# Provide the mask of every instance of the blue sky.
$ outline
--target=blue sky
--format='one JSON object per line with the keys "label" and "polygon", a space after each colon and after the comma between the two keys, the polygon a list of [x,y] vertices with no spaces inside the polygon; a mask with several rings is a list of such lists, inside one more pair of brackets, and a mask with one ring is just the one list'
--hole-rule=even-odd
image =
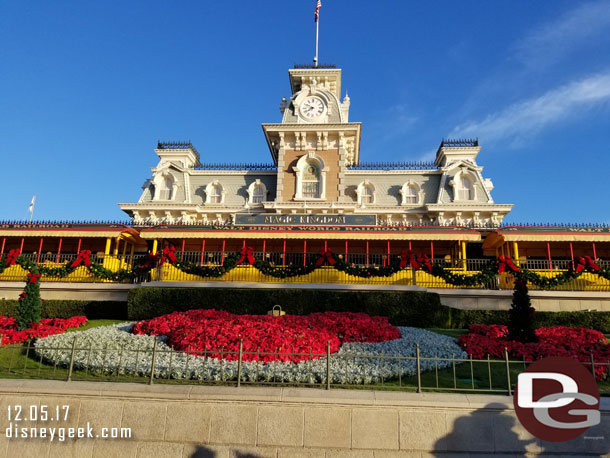
{"label": "blue sky", "polygon": [[[192,140],[206,162],[270,162],[260,123],[280,121],[279,102],[289,92],[287,69],[298,63],[312,62],[315,31],[313,16],[315,0],[251,2],[147,1],[5,1],[0,4],[0,156],[4,169],[0,219],[26,219],[32,194],[37,194],[36,219],[125,219],[116,202],[136,201],[157,159],[153,151],[157,140]],[[610,150],[610,0],[579,2],[559,0],[455,1],[416,2],[406,1],[322,0],[320,31],[320,63],[336,63],[343,71],[343,87],[351,97],[350,120],[363,122],[361,160],[430,160],[443,137],[479,137],[482,147],[478,160],[496,187],[492,193],[496,202],[516,204],[506,222],[610,222],[607,173]]]}

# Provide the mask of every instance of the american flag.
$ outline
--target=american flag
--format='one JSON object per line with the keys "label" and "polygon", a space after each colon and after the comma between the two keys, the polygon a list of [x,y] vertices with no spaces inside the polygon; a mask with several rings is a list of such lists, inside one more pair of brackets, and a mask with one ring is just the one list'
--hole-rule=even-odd
{"label": "american flag", "polygon": [[317,22],[319,17],[319,9],[321,8],[322,4],[321,5],[321,0],[317,0],[316,8],[315,9],[314,18],[315,22]]}

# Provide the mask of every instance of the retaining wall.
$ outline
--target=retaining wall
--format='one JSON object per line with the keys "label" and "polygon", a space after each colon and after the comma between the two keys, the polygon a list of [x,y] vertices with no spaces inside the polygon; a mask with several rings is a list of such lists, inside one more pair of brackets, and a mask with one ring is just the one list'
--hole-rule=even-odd
{"label": "retaining wall", "polygon": [[[381,391],[300,389],[294,388],[223,387],[122,384],[118,383],[0,380],[0,457],[31,457],[128,458],[151,457],[184,458],[392,458],[518,456],[557,454],[564,456],[609,456],[610,444],[610,400],[602,400],[602,422],[579,438],[565,443],[548,443],[535,439],[521,427],[515,416],[511,398],[507,396],[402,393]],[[52,413],[56,406],[70,406],[67,421],[54,421],[52,426],[78,427],[90,424],[96,434],[103,427],[132,427],[132,439],[68,439],[63,443],[39,439],[6,439],[8,405],[22,405],[27,411],[31,405],[47,405]]]}

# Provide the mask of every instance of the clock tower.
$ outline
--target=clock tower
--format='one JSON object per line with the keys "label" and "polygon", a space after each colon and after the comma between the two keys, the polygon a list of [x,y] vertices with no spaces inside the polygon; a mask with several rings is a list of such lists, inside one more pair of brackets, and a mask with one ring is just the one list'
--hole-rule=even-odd
{"label": "clock tower", "polygon": [[341,70],[331,66],[317,67],[302,65],[289,70],[289,76],[292,95],[289,99],[283,98],[280,105],[283,122],[276,124],[262,124],[263,130],[274,162],[277,166],[277,181],[275,201],[265,203],[266,211],[281,213],[342,213],[350,210],[352,199],[345,196],[345,171],[348,166],[357,165],[359,158],[361,124],[348,122],[350,100],[346,93],[341,101]]}

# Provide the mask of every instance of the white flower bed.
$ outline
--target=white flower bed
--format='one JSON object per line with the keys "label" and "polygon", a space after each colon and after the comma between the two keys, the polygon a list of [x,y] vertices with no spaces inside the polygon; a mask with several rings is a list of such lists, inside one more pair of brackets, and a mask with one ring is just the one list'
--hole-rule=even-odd
{"label": "white flower bed", "polygon": [[[467,358],[466,353],[461,350],[454,338],[417,328],[399,327],[402,338],[380,343],[345,343],[330,359],[331,382],[345,384],[366,384],[416,374],[416,359],[391,359],[387,356],[415,357],[417,344],[419,344],[421,358],[431,357],[446,358]],[[75,370],[88,368],[88,372],[111,374],[150,376],[154,336],[136,335],[129,333],[134,323],[123,323],[116,325],[100,327],[74,333],[62,334],[39,339],[35,344],[36,353],[49,363],[68,367],[73,339],[77,337],[74,365]],[[155,367],[155,377],[212,381],[237,380],[238,361],[224,361],[175,351],[165,344],[165,337],[159,337]],[[295,363],[283,362],[242,362],[242,381],[267,381],[307,383],[326,383],[327,357]],[[421,371],[445,368],[451,365],[451,361],[433,361],[420,359]]]}

